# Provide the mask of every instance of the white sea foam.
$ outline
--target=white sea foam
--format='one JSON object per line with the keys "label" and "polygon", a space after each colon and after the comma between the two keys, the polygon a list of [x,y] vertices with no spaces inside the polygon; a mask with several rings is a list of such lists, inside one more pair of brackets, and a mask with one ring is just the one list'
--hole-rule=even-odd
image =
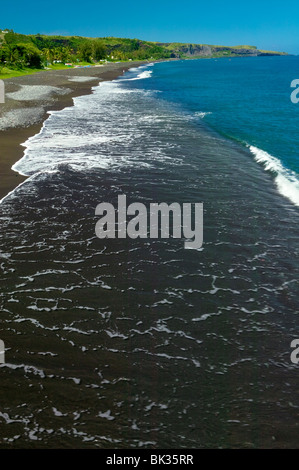
{"label": "white sea foam", "polygon": [[98,417],[104,418],[110,421],[115,419],[115,417],[111,415],[111,410],[107,410],[106,412],[100,412],[98,413]]}
{"label": "white sea foam", "polygon": [[[123,79],[104,82],[93,88],[93,94],[74,98],[74,106],[66,108],[60,111],[51,111],[40,132],[26,141],[23,145],[26,149],[23,157],[11,168],[25,176],[31,176],[25,181],[29,188],[33,178],[41,179],[57,172],[61,172],[68,168],[76,172],[88,169],[105,169],[115,167],[135,166],[137,161],[140,166],[148,168],[155,161],[169,158],[166,153],[169,149],[164,143],[151,141],[145,150],[141,143],[148,137],[148,129],[141,125],[143,117],[146,124],[147,120],[157,126],[161,120],[167,119],[166,113],[158,113],[154,110],[143,114],[135,111],[139,108],[139,96],[142,95],[142,99],[151,99],[152,92],[138,88],[122,86]],[[128,80],[138,80],[150,77],[152,72],[146,65],[136,70],[131,69]],[[130,94],[130,104],[133,103],[132,107],[127,105],[125,94]],[[176,121],[172,122],[169,117],[168,126],[176,125]]]}
{"label": "white sea foam", "polygon": [[195,116],[197,116],[201,118],[202,119],[206,118],[204,117],[211,114],[213,113],[211,112],[195,112]]}
{"label": "white sea foam", "polygon": [[255,160],[263,165],[266,171],[269,171],[273,173],[275,177],[275,183],[279,192],[285,197],[289,199],[294,205],[299,206],[299,182],[296,173],[290,170],[285,168],[282,163],[279,159],[271,155],[265,151],[258,148],[254,146],[249,146],[249,148],[254,157]]}
{"label": "white sea foam", "polygon": [[36,375],[43,379],[46,377],[46,376],[43,370],[31,365],[22,364],[18,364],[6,363],[5,364],[1,364],[1,367],[5,368],[4,367],[14,370],[20,369],[24,369],[24,373],[27,374],[31,374]]}
{"label": "white sea foam", "polygon": [[152,74],[152,72],[151,70],[147,70],[141,73],[136,77],[132,78],[125,78],[120,81],[132,81],[144,79],[150,78]]}
{"label": "white sea foam", "polygon": [[138,72],[136,71],[140,70],[141,67],[132,67],[127,71],[130,72]]}

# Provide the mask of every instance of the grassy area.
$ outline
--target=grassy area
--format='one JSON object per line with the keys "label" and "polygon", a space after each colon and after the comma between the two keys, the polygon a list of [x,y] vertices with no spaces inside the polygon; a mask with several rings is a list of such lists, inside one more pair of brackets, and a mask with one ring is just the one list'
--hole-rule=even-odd
{"label": "grassy area", "polygon": [[36,73],[41,71],[41,69],[28,68],[20,69],[13,69],[6,67],[2,67],[4,68],[0,68],[0,79],[5,79],[20,76],[32,74]]}
{"label": "grassy area", "polygon": [[231,46],[215,45],[214,45],[209,46],[213,48],[217,48],[234,49],[248,49],[257,50],[257,48],[256,46],[244,45]]}
{"label": "grassy area", "polygon": [[274,55],[287,55],[286,53],[282,52],[273,51],[265,50],[260,50],[261,53],[269,54]]}
{"label": "grassy area", "polygon": [[[72,69],[75,67],[71,66],[67,66],[63,64],[52,64],[45,68],[37,68],[39,69],[33,68],[29,68],[17,69],[5,67],[0,68],[0,79],[6,79],[21,76],[28,75],[43,71],[50,70],[57,70]],[[75,65],[79,66],[90,66],[94,65],[87,62],[80,62]]]}

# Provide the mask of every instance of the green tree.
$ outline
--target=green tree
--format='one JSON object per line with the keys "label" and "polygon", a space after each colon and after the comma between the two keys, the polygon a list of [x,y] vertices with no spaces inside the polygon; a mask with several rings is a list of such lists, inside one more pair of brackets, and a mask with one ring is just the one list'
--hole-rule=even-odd
{"label": "green tree", "polygon": [[54,50],[51,48],[45,48],[47,49],[43,49],[43,54],[45,58],[49,63],[53,63],[54,57]]}
{"label": "green tree", "polygon": [[18,50],[24,61],[26,66],[32,67],[35,68],[41,68],[42,63],[42,59],[40,53],[40,52],[34,45],[28,44],[24,44],[20,45],[17,45]]}
{"label": "green tree", "polygon": [[102,59],[105,59],[106,55],[106,50],[102,42],[97,40],[93,42],[93,49],[92,54],[94,59],[98,61]]}
{"label": "green tree", "polygon": [[91,62],[92,50],[92,45],[90,41],[86,41],[82,43],[79,48],[79,56],[81,59],[82,60],[87,62]]}
{"label": "green tree", "polygon": [[5,59],[10,66],[21,68],[26,67],[41,68],[42,60],[39,50],[33,45],[28,43],[24,44],[20,43],[21,44],[11,44],[4,47],[4,51]]}

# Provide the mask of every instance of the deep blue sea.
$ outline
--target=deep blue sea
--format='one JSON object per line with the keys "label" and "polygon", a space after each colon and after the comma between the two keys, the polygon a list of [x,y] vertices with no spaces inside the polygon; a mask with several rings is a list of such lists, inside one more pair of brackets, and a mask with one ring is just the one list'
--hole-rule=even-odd
{"label": "deep blue sea", "polygon": [[[132,69],[114,81],[100,82],[91,95],[74,98],[74,106],[50,113],[40,133],[24,142],[24,157],[12,167],[29,178],[0,202],[1,339],[6,345],[5,364],[0,365],[0,448],[146,448],[150,449],[298,447],[298,365],[291,362],[291,342],[298,337],[298,227],[299,219],[298,176],[299,104],[292,104],[290,82],[299,77],[298,57],[261,57],[160,62]],[[105,201],[117,207],[118,196],[126,194],[129,203],[203,203],[203,247],[185,250],[183,240],[175,238],[163,239],[98,239],[95,233],[95,207]]]}

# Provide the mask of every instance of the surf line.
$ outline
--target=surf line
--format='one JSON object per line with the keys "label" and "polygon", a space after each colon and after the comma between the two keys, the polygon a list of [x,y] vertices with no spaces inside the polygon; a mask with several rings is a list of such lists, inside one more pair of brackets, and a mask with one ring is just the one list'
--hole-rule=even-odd
{"label": "surf line", "polygon": [[[132,239],[140,238],[143,239],[156,239],[181,238],[185,238],[184,249],[201,249],[203,242],[203,203],[183,203],[182,206],[176,202],[169,204],[164,202],[160,203],[150,203],[149,211],[143,203],[135,202],[127,206],[126,194],[118,195],[118,205],[116,209],[111,203],[103,202],[97,205],[94,215],[102,217],[97,222],[95,228],[96,236],[100,239],[110,238],[113,239],[118,238],[123,239],[128,237]],[[128,221],[127,216],[135,216]]]}

